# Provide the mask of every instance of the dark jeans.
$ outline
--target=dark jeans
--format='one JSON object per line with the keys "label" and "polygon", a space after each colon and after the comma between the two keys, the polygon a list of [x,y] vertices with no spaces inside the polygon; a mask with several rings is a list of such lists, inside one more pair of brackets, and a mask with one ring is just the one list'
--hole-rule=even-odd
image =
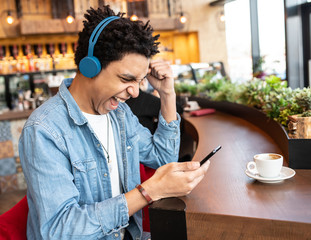
{"label": "dark jeans", "polygon": [[127,230],[125,231],[124,240],[133,240],[129,232]]}
{"label": "dark jeans", "polygon": [[[151,237],[149,232],[143,232],[141,240],[151,240]],[[124,240],[133,240],[132,237],[128,231],[125,232]]]}

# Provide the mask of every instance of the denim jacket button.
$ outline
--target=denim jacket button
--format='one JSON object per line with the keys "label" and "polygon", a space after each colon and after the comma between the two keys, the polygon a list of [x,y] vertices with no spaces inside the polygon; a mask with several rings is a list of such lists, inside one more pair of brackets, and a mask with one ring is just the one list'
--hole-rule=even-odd
{"label": "denim jacket button", "polygon": [[117,238],[119,236],[118,232],[117,234],[116,232],[114,236]]}
{"label": "denim jacket button", "polygon": [[127,146],[127,149],[130,150],[131,148],[131,146]]}
{"label": "denim jacket button", "polygon": [[104,173],[104,177],[107,177],[109,175],[106,173]]}
{"label": "denim jacket button", "polygon": [[100,144],[97,144],[97,147],[100,147]]}

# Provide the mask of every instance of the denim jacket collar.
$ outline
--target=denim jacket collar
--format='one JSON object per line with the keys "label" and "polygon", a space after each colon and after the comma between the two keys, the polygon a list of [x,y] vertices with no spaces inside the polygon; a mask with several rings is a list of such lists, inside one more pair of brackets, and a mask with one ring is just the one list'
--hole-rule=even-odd
{"label": "denim jacket collar", "polygon": [[75,124],[80,125],[87,123],[87,119],[85,117],[82,113],[78,105],[72,96],[68,89],[68,88],[72,83],[73,79],[72,78],[68,78],[63,81],[59,88],[59,92],[60,96],[64,101],[68,110],[69,116],[71,117]]}

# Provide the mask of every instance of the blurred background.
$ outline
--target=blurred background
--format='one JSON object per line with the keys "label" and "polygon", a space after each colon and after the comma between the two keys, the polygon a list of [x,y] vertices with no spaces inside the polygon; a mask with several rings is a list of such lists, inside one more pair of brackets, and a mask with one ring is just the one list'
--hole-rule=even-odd
{"label": "blurred background", "polygon": [[[64,78],[74,77],[76,70],[74,62],[74,53],[77,46],[78,32],[82,30],[84,12],[91,7],[100,8],[109,4],[115,12],[124,12],[133,21],[141,20],[145,22],[150,20],[156,34],[160,34],[160,53],[155,57],[170,61],[174,74],[179,112],[194,110],[199,107],[192,97],[243,104],[263,111],[271,118],[279,122],[286,127],[288,123],[288,116],[307,112],[311,115],[311,76],[310,71],[311,45],[310,22],[311,0],[130,0],[2,0],[0,6],[0,182],[0,195],[22,189],[19,196],[24,196],[27,187],[20,163],[18,148],[18,140],[24,124],[31,112],[49,98],[57,93],[60,84]],[[196,146],[192,143],[184,142],[180,156],[191,158]],[[137,114],[151,119],[152,128],[157,124],[157,113],[141,112],[142,106]],[[147,83],[142,90],[155,94]],[[156,98],[152,98],[152,103],[160,101]],[[181,140],[187,139],[184,132]],[[2,212],[11,207],[6,205]]]}
{"label": "blurred background", "polygon": [[[309,86],[308,67],[308,56],[304,56],[304,48],[308,51],[310,43],[303,44],[304,38],[303,29],[309,26],[309,6],[308,1],[259,0],[194,0],[190,1],[182,0],[39,0],[3,0],[0,9],[1,16],[0,39],[0,110],[34,108],[56,92],[61,80],[65,77],[73,76],[75,72],[74,53],[77,43],[77,33],[82,29],[83,13],[90,7],[96,8],[108,4],[117,12],[124,12],[134,21],[138,20],[146,21],[150,19],[151,23],[155,30],[155,34],[160,33],[160,53],[157,58],[168,60],[172,63],[176,81],[183,81],[198,82],[207,75],[218,77],[225,76],[235,82],[249,81],[252,77],[259,77],[273,74],[284,80],[288,80],[290,85],[294,87]],[[295,30],[295,34],[286,38],[286,28],[288,32]],[[291,42],[295,43],[289,47],[286,43]],[[289,61],[289,53],[293,53]],[[289,63],[293,69],[288,68]],[[25,98],[29,99],[24,103]]]}

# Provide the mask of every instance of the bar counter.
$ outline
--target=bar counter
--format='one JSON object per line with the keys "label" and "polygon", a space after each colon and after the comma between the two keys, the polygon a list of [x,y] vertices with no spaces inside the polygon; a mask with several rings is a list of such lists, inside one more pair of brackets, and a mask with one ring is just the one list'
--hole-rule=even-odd
{"label": "bar counter", "polygon": [[[256,181],[245,174],[246,164],[258,153],[272,152],[284,155],[279,146],[267,133],[251,123],[241,118],[218,111],[216,113],[199,117],[183,116],[187,123],[185,129],[198,139],[198,145],[193,160],[199,161],[218,145],[222,145],[222,149],[212,157],[210,167],[207,174],[200,184],[187,197],[164,199],[154,203],[149,208],[152,239],[186,239],[190,240],[209,239],[268,239],[311,239],[311,170],[295,169],[297,175],[280,183],[269,184]],[[288,166],[288,160],[285,156],[284,166]]]}

